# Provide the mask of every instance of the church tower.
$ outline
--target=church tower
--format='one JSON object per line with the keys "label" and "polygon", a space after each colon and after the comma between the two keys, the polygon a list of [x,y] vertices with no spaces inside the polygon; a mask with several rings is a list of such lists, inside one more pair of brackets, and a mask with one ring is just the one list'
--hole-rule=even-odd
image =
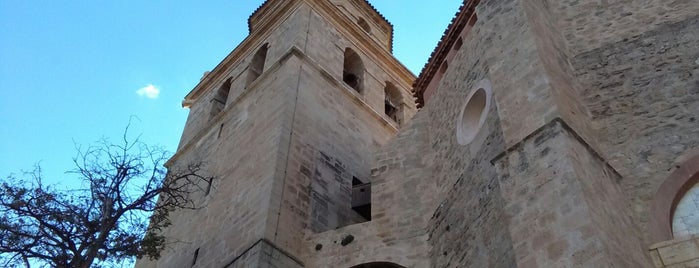
{"label": "church tower", "polygon": [[170,168],[203,161],[214,180],[200,188],[193,198],[199,209],[171,213],[173,223],[165,232],[166,236],[177,240],[166,249],[158,261],[138,260],[136,267],[304,267],[310,248],[304,245],[309,235],[371,220],[371,169],[373,153],[390,139],[417,111],[410,91],[415,76],[392,56],[392,25],[365,0],[268,0],[249,17],[249,36],[219,64],[185,97],[183,104],[190,112],[177,152],[168,163]]}

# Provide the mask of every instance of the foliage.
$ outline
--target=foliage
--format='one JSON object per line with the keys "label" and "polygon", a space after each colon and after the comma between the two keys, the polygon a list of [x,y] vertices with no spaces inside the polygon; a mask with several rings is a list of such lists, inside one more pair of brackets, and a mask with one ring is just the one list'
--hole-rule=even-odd
{"label": "foliage", "polygon": [[[84,150],[78,148],[74,159],[75,169],[67,174],[77,174],[83,181],[81,189],[61,190],[57,187],[43,184],[40,168],[25,174],[26,179],[10,175],[0,184],[0,266],[18,266],[39,263],[53,267],[87,267],[100,262],[117,262],[136,257],[158,258],[160,253],[167,245],[166,237],[161,234],[162,229],[170,224],[168,217],[171,212],[185,208],[192,209],[196,207],[189,196],[192,192],[201,190],[200,185],[210,184],[213,178],[204,176],[201,163],[187,165],[182,168],[172,168],[168,171],[164,165],[169,156],[163,149],[146,145],[137,138],[131,141],[127,138],[128,127],[121,144],[113,144],[104,140]],[[146,215],[152,214],[149,220]]]}

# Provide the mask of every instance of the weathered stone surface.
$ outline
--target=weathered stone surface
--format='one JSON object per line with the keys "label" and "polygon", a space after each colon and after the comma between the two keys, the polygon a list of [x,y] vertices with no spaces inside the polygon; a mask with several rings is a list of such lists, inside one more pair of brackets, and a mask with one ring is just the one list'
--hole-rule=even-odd
{"label": "weathered stone surface", "polygon": [[660,185],[684,158],[694,155],[699,145],[699,82],[699,66],[693,62],[699,55],[699,17],[694,17],[680,22],[660,25],[652,31],[578,55],[573,60],[578,76],[585,85],[582,95],[594,118],[594,123],[598,129],[598,139],[602,153],[624,178],[623,185],[631,201],[637,220],[646,228],[651,198]]}
{"label": "weathered stone surface", "polygon": [[[174,212],[174,224],[164,233],[183,242],[172,246],[157,263],[139,259],[138,267],[176,267],[189,264],[198,248],[197,267],[349,267],[370,263],[392,263],[407,267],[697,267],[699,260],[696,237],[667,241],[650,246],[649,213],[653,196],[670,173],[699,150],[699,4],[684,0],[604,1],[564,1],[481,0],[468,24],[457,36],[461,44],[439,44],[451,48],[439,64],[444,67],[428,84],[427,105],[417,113],[409,89],[414,77],[390,55],[391,26],[363,0],[269,0],[251,17],[252,34],[198,85],[184,100],[191,110],[173,166],[201,160],[211,164],[210,172],[218,177],[209,193],[198,193],[193,197],[202,210]],[[456,139],[456,126],[467,98],[482,81],[489,81],[493,91],[482,127],[471,142],[462,146]],[[371,218],[369,222],[351,208],[352,178],[371,183]],[[345,49],[355,51],[364,69],[361,93],[343,82]],[[397,86],[402,117],[410,121],[397,123],[384,113],[386,84]],[[248,79],[253,55],[265,44],[269,45],[262,74],[252,83]],[[230,78],[231,86],[222,111],[214,110],[218,89]],[[678,185],[672,195],[681,195],[685,185]]]}

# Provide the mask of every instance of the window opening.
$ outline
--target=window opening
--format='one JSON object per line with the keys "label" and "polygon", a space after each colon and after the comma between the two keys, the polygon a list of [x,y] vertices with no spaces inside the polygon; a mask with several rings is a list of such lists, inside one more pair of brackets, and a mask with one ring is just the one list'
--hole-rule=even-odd
{"label": "window opening", "polygon": [[263,72],[268,48],[268,43],[266,43],[261,47],[260,47],[253,57],[253,58],[248,68],[248,77],[246,83],[246,87],[256,80]]}
{"label": "window opening", "polygon": [[386,82],[386,85],[384,90],[385,96],[384,107],[384,111],[387,116],[400,125],[402,120],[401,96],[400,92],[395,85],[390,82]]}
{"label": "window opening", "polygon": [[457,140],[459,144],[464,145],[469,144],[476,136],[482,127],[489,111],[491,94],[492,91],[490,81],[486,79],[480,81],[473,91],[470,94],[460,113],[457,123]]}
{"label": "window opening", "polygon": [[213,178],[209,178],[207,181],[207,187],[205,191],[205,195],[209,195],[211,191],[212,188]]}
{"label": "window opening", "polygon": [[225,108],[227,100],[231,86],[231,78],[228,78],[219,88],[211,101],[212,108],[211,109],[211,116],[212,118],[217,115]]}
{"label": "window opening", "polygon": [[441,74],[445,73],[448,68],[448,62],[445,60],[443,64],[442,64],[440,69],[440,73],[443,73]]}
{"label": "window opening", "polygon": [[365,183],[353,176],[352,183],[352,196],[351,203],[352,209],[368,221],[371,220],[371,183]]}
{"label": "window opening", "polygon": [[362,61],[360,57],[356,52],[347,47],[344,53],[343,74],[343,81],[357,92],[362,93],[363,87],[363,81],[364,67]]}

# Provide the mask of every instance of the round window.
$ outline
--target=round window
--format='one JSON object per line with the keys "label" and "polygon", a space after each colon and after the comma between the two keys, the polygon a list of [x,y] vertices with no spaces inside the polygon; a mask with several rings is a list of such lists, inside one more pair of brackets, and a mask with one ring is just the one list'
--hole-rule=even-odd
{"label": "round window", "polygon": [[457,120],[457,140],[459,144],[464,145],[469,144],[476,136],[484,123],[490,108],[491,88],[490,82],[486,79],[479,82],[475,90],[471,92],[466,102],[463,106]]}

